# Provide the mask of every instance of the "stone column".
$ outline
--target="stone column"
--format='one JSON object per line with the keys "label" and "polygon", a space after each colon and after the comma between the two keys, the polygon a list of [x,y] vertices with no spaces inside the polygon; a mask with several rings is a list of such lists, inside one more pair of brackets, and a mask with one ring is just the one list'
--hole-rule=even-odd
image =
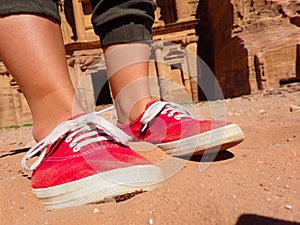
{"label": "stone column", "polygon": [[162,51],[164,47],[164,46],[163,42],[159,42],[155,43],[153,47],[154,47],[156,61],[156,65],[157,69],[159,83],[160,89],[160,96],[162,100],[169,100],[169,87],[171,71],[171,67],[164,62]]}
{"label": "stone column", "polygon": [[76,34],[73,34],[72,29],[68,23],[66,17],[65,10],[64,12],[65,6],[65,1],[61,1],[60,11],[61,23],[61,28],[63,36],[64,41],[64,45],[65,44],[69,43],[73,41],[71,38],[71,37]]}
{"label": "stone column", "polygon": [[187,60],[187,56],[182,64],[182,74],[184,82],[185,88],[186,93],[191,97],[193,101],[194,101],[192,93],[191,82],[191,78],[189,72],[189,66]]}
{"label": "stone column", "polygon": [[74,60],[73,71],[74,81],[74,86],[76,93],[77,96],[81,105],[85,111],[90,112],[94,111],[95,110],[95,106],[94,95],[93,86],[90,74],[88,72],[87,75],[83,72],[81,68],[85,61],[84,57],[80,56],[80,52],[78,53],[74,53],[78,55]]}
{"label": "stone column", "polygon": [[190,79],[191,93],[193,101],[197,101],[199,100],[198,91],[198,76],[197,63],[198,59],[197,50],[197,44],[198,43],[194,42],[189,44],[186,46],[186,55],[188,70],[189,75]]}
{"label": "stone column", "polygon": [[83,41],[86,40],[86,34],[85,29],[84,18],[82,4],[79,0],[72,0],[74,16],[75,23],[76,29],[77,40],[79,41]]}
{"label": "stone column", "polygon": [[189,5],[188,1],[184,0],[176,0],[175,3],[176,1],[176,6],[177,16],[178,20],[188,17],[189,17]]}
{"label": "stone column", "polygon": [[[157,6],[157,8],[155,12],[155,15],[154,26],[162,26],[166,25],[164,23],[164,21],[160,20],[161,14],[161,8]],[[156,4],[156,0],[154,1]]]}

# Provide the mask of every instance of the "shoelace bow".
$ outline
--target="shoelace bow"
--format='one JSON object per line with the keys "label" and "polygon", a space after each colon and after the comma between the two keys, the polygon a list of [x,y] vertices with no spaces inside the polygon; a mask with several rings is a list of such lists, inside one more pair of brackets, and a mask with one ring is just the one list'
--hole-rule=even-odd
{"label": "shoelace bow", "polygon": [[[103,118],[98,115],[112,109],[114,107],[110,107],[101,111],[81,116],[72,120],[66,121],[62,123],[58,126],[44,139],[28,150],[22,161],[22,166],[27,170],[33,170],[38,167],[46,155],[47,147],[52,144],[56,142],[60,138],[65,136],[68,132],[72,132],[65,140],[73,150],[73,152],[78,152],[82,147],[92,143],[99,142],[105,140],[112,140],[123,143],[123,144],[127,144],[132,138],[126,134],[121,130]],[[39,153],[41,153],[36,161],[30,166],[28,166],[27,161]],[[99,128],[106,136],[98,136],[98,131],[95,130],[95,128]],[[84,131],[87,131],[81,134],[79,134]]]}
{"label": "shoelace bow", "polygon": [[[159,114],[167,114],[168,117],[173,117],[177,120],[179,120],[182,118],[188,117],[190,118],[194,118],[194,117],[190,111],[184,107],[178,104],[171,102],[164,102],[158,101],[149,106],[140,120],[144,125],[141,130],[141,132],[144,132],[147,128],[150,122]],[[173,114],[177,113],[175,116]]]}

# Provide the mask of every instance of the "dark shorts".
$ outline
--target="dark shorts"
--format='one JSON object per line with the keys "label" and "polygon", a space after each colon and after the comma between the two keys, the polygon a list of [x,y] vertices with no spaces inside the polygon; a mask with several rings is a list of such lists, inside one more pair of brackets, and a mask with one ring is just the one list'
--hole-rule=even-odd
{"label": "dark shorts", "polygon": [[[101,45],[104,46],[121,43],[141,41],[151,41],[151,30],[154,19],[154,13],[156,6],[153,0],[121,0],[117,1],[111,0],[91,0],[93,7],[92,23],[96,34],[100,36]],[[58,0],[0,0],[0,16],[6,16],[16,14],[35,14],[50,18],[60,22],[59,10],[57,4]]]}

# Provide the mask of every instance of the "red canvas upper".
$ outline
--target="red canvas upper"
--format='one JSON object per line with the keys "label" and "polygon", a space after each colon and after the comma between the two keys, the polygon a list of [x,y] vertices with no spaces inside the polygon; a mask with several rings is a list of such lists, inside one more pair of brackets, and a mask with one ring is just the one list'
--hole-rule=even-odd
{"label": "red canvas upper", "polygon": [[[117,123],[117,126],[129,135],[139,140],[150,142],[154,144],[162,143],[166,143],[178,140],[192,136],[212,130],[230,124],[229,122],[220,121],[204,120],[198,120],[194,118],[190,117],[184,117],[176,120],[175,116],[182,113],[176,111],[170,115],[171,110],[166,113],[162,113],[165,107],[155,117],[149,124],[146,130],[142,131],[144,124],[140,121],[145,112],[139,116],[136,120],[128,124],[123,124]],[[150,102],[146,107],[146,111],[155,102]]]}
{"label": "red canvas upper", "polygon": [[[84,146],[78,151],[74,151],[75,146],[70,147],[71,141],[67,139],[72,134],[72,130],[52,144],[48,146],[45,157],[38,167],[34,171],[32,177],[32,187],[36,189],[39,188],[45,188],[63,184],[85,178],[86,177],[107,171],[137,165],[142,165],[151,164],[149,161],[133,151],[127,146],[117,141],[102,130],[97,128],[97,133],[94,137],[98,136],[101,137],[105,136],[108,140],[104,140],[99,142],[94,142]],[[71,138],[73,140],[80,135],[84,135],[85,131],[79,133]],[[92,137],[86,137],[80,141],[84,141]]]}

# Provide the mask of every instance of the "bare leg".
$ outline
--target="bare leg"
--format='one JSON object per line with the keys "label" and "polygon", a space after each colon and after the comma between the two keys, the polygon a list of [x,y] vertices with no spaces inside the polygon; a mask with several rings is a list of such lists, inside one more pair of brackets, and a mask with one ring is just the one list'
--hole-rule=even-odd
{"label": "bare leg", "polygon": [[59,24],[49,19],[34,15],[15,15],[0,18],[0,57],[19,85],[27,100],[33,116],[34,127],[33,132],[34,137],[38,141],[42,139],[46,136],[60,123],[75,114],[84,112],[76,100],[74,105],[74,99],[75,93],[68,72],[62,36]]}
{"label": "bare leg", "polygon": [[146,104],[152,101],[150,93],[148,78],[149,60],[150,49],[147,44],[135,43],[128,44],[119,44],[110,46],[104,49],[105,51],[106,62],[108,71],[109,81],[114,99],[119,121],[121,123],[127,123],[136,119],[145,109]]}

